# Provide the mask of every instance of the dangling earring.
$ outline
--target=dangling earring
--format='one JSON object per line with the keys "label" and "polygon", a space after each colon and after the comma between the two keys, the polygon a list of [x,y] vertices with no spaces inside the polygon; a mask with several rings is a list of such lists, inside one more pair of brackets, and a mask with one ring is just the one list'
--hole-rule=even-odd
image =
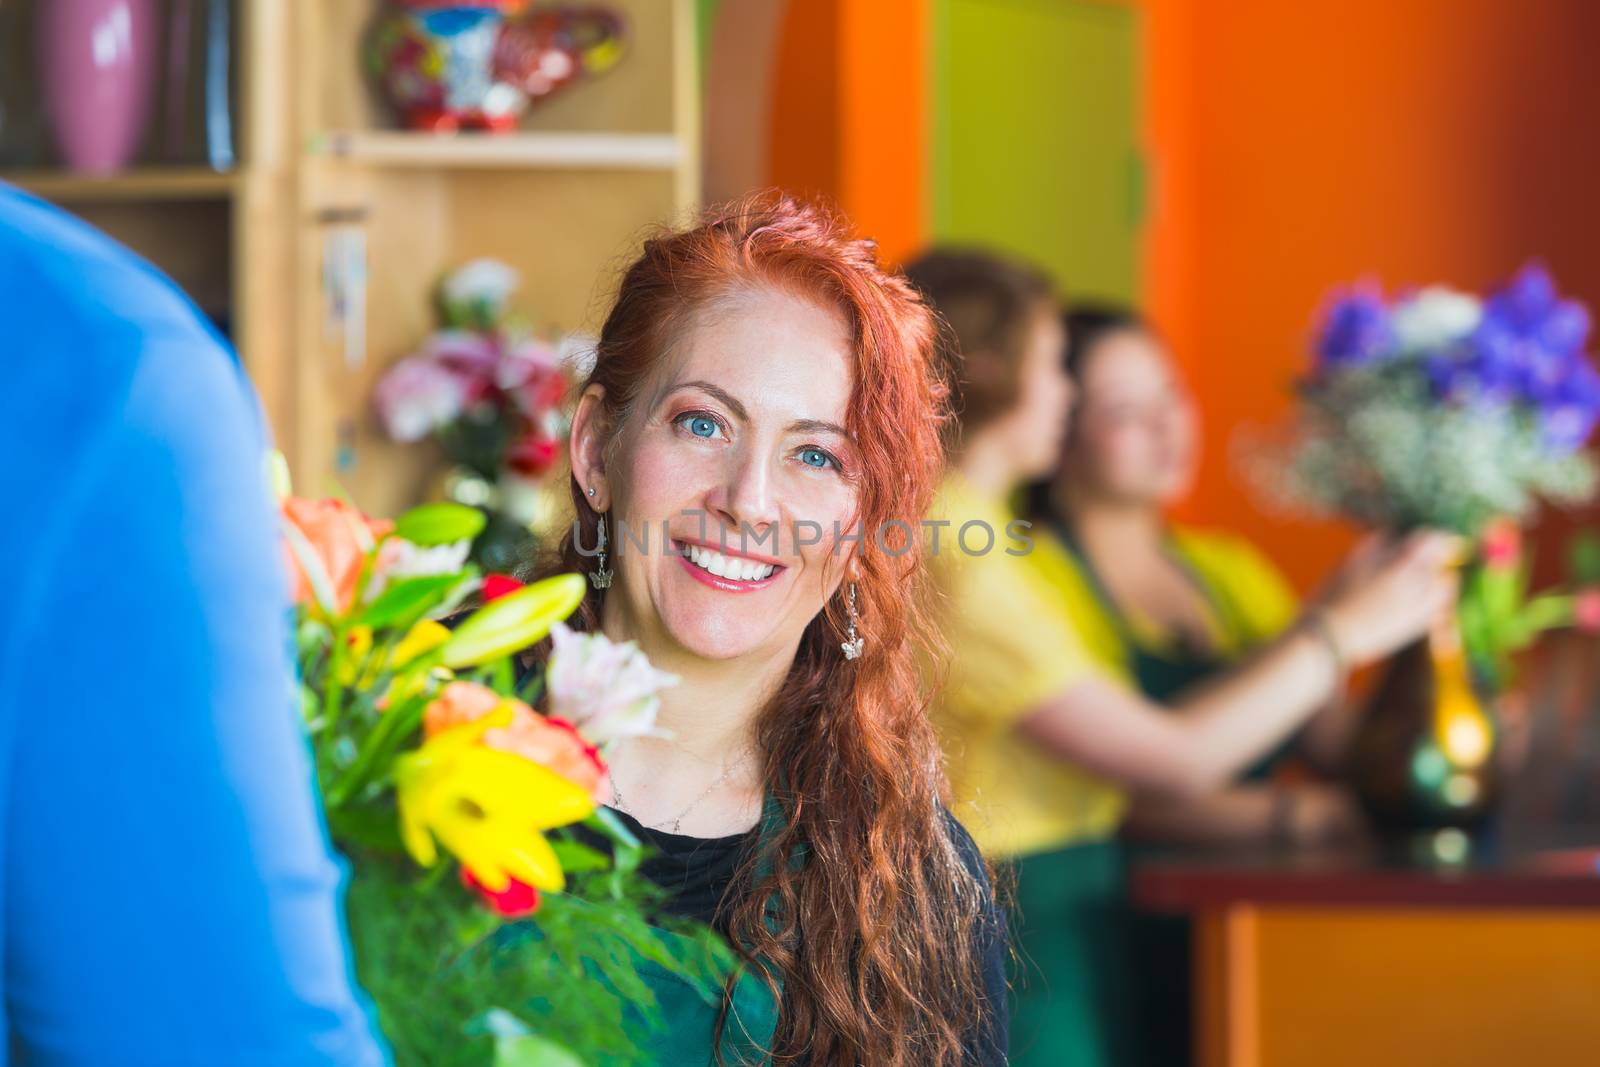
{"label": "dangling earring", "polygon": [[595,590],[604,590],[610,587],[613,575],[611,571],[607,569],[607,527],[605,515],[601,514],[598,518],[598,564],[596,569],[588,575]]}
{"label": "dangling earring", "polygon": [[857,588],[855,583],[851,581],[847,593],[848,623],[848,639],[842,642],[840,646],[846,660],[855,660],[861,656],[864,646],[864,638],[857,633]]}

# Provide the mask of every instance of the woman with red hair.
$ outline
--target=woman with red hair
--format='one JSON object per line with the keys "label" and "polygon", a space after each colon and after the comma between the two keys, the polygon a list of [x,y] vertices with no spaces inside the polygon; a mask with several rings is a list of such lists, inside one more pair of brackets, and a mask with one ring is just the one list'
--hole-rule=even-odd
{"label": "woman with red hair", "polygon": [[1004,1063],[1004,935],[985,869],[969,836],[943,809],[944,778],[921,675],[931,643],[917,526],[939,480],[944,387],[933,360],[933,317],[920,298],[832,217],[772,193],[710,210],[695,227],[654,237],[623,276],[570,430],[575,527],[544,570],[584,570],[594,584],[572,625],[638,643],[654,664],[682,680],[664,693],[659,723],[666,735],[624,738],[609,752],[615,808],[657,854],[645,870],[669,892],[674,912],[706,919],[722,930],[748,965],[717,1007],[658,990],[669,1016],[658,1063],[751,1062],[880,1067]]}

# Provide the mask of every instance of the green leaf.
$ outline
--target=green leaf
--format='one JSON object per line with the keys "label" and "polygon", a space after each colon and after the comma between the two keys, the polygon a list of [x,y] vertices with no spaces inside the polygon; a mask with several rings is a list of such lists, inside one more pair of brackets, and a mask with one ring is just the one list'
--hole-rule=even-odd
{"label": "green leaf", "polygon": [[585,871],[604,870],[610,866],[610,860],[603,852],[573,840],[551,839],[550,844],[557,857],[564,872],[570,875]]}
{"label": "green leaf", "polygon": [[399,831],[398,818],[394,810],[366,807],[354,809],[334,809],[326,812],[329,831],[333,838],[342,844],[354,844],[368,849],[397,854],[404,853]]}
{"label": "green leaf", "polygon": [[502,1009],[496,1008],[484,1013],[477,1025],[495,1037],[494,1067],[584,1067],[584,1061],[567,1048],[554,1041],[531,1032],[521,1020]]}
{"label": "green leaf", "polygon": [[407,629],[437,605],[444,602],[463,577],[462,573],[445,574],[402,579],[392,582],[361,614],[356,621],[377,630],[384,628]]}
{"label": "green leaf", "polygon": [[1569,543],[1567,551],[1567,560],[1571,579],[1575,584],[1586,585],[1600,583],[1600,534],[1593,531],[1583,531],[1574,536]]}
{"label": "green leaf", "polygon": [[422,505],[407,512],[396,520],[394,535],[422,547],[445,545],[475,538],[484,527],[486,520],[483,514],[475,508],[453,503],[441,502]]}
{"label": "green leaf", "polygon": [[554,623],[565,619],[579,606],[586,592],[585,578],[581,574],[571,573],[551,577],[498,599],[480,609],[455,629],[450,639],[440,650],[441,662],[454,669],[480,665],[520,650],[544,638]]}
{"label": "green leaf", "polygon": [[1573,620],[1573,597],[1565,594],[1547,593],[1534,598],[1528,602],[1521,614],[1521,623],[1529,638],[1542,631],[1570,624]]}

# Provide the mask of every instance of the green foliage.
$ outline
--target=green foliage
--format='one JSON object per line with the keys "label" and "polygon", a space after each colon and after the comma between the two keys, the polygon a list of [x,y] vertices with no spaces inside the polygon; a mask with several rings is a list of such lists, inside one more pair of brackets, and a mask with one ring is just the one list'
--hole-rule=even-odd
{"label": "green foliage", "polygon": [[1503,549],[1508,559],[1475,561],[1464,569],[1456,613],[1466,653],[1481,684],[1492,690],[1500,690],[1512,683],[1514,655],[1529,646],[1542,632],[1573,623],[1574,596],[1563,590],[1549,590],[1536,594],[1531,593],[1531,564],[1520,552],[1520,540],[1502,531],[1501,536],[1510,536]]}
{"label": "green foliage", "polygon": [[[665,1025],[641,968],[671,974],[714,1004],[734,967],[731,951],[709,927],[664,917],[662,893],[637,872],[645,850],[603,807],[581,824],[546,832],[565,874],[566,892],[544,894],[535,915],[511,922],[462,884],[459,863],[446,852],[427,870],[403,851],[394,778],[397,761],[422,743],[425,708],[451,677],[478,682],[505,696],[514,696],[510,654],[542,638],[555,620],[568,616],[587,588],[581,575],[568,575],[507,595],[477,610],[433,648],[419,641],[398,665],[394,650],[420,620],[439,617],[479,584],[476,570],[391,579],[369,603],[363,594],[376,569],[381,543],[367,553],[353,606],[340,615],[304,608],[293,634],[302,677],[300,692],[330,833],[352,867],[345,905],[358,978],[373,1000],[398,1067],[625,1067],[643,1062],[640,1051],[655,1028]],[[450,544],[480,532],[482,518],[474,509],[439,504],[409,512],[396,526],[419,545]],[[543,682],[536,676],[523,686],[527,697],[537,696]]]}
{"label": "green foliage", "polygon": [[[397,1067],[505,1067],[523,1063],[644,1064],[636,1049],[662,1021],[652,1010],[655,997],[637,969],[639,958],[661,965],[698,987],[708,999],[718,997],[733,964],[731,952],[710,929],[659,917],[659,890],[639,876],[602,866],[568,872],[573,881],[567,893],[546,895],[534,917],[516,922],[502,922],[453,877],[421,876],[408,859],[352,847],[353,871],[346,900],[358,977],[377,1005],[380,1024],[392,1045]],[[569,839],[556,842],[562,849],[590,847]]]}

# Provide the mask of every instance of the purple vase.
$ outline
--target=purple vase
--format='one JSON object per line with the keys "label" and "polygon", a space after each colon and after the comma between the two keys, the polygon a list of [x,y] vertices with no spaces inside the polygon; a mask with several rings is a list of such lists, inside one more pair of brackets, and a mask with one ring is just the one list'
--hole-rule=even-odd
{"label": "purple vase", "polygon": [[128,165],[139,148],[149,116],[157,48],[156,0],[51,0],[38,6],[37,41],[45,107],[61,154],[70,170],[91,174],[110,174]]}

